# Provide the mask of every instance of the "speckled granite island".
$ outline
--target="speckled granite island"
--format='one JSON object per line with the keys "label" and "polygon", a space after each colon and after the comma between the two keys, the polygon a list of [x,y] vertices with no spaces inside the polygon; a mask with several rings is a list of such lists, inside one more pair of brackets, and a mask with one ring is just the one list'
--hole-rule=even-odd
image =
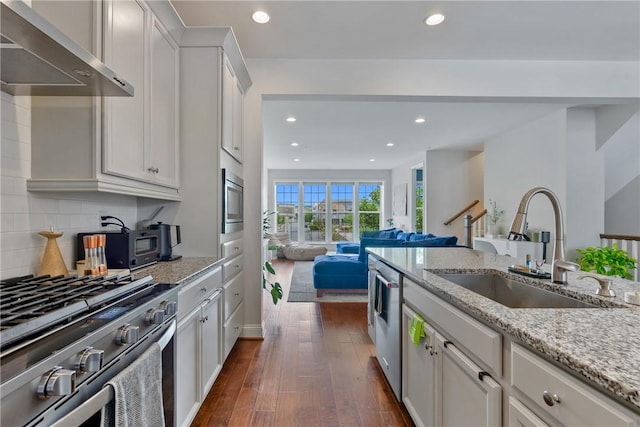
{"label": "speckled granite island", "polygon": [[221,262],[221,258],[203,257],[188,257],[169,262],[162,262],[131,272],[136,279],[149,275],[153,277],[155,282],[180,285],[187,283],[208,272]]}
{"label": "speckled granite island", "polygon": [[[617,297],[609,298],[599,297],[593,294],[598,285],[593,279],[577,279],[580,273],[568,272],[568,285],[557,285],[548,280],[541,280],[518,276],[519,280],[604,307],[584,309],[578,308],[563,309],[549,308],[509,308],[444,279],[436,274],[455,273],[475,273],[490,269],[509,274],[506,269],[516,261],[512,258],[465,248],[368,248],[369,253],[402,273],[423,288],[505,336],[553,362],[599,391],[603,391],[632,411],[635,424],[640,426],[640,307],[624,303],[624,291],[640,291],[640,283],[619,279],[613,279],[613,287]],[[545,270],[550,272],[550,266],[544,265]]]}

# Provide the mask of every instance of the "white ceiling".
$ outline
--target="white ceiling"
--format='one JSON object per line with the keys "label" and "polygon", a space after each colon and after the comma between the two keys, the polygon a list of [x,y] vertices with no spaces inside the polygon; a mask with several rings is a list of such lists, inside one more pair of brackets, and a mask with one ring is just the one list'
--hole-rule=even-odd
{"label": "white ceiling", "polygon": [[[245,58],[348,59],[477,59],[640,61],[640,1],[485,1],[479,0],[463,1],[210,1],[173,0],[173,5],[188,26],[232,26]],[[266,100],[263,105],[265,165],[269,168],[386,169],[396,166],[414,154],[430,149],[447,148],[481,149],[485,139],[565,106],[558,104],[423,102],[415,99],[408,102],[384,101],[307,100],[294,98],[286,101]],[[428,14],[442,12],[447,18],[439,27],[426,27],[422,21]],[[264,25],[255,24],[249,16],[258,8],[271,14],[271,21]],[[417,115],[426,116],[427,123],[418,126],[413,121]],[[288,114],[295,114],[299,121],[292,124],[283,121]],[[296,149],[290,146],[292,140],[301,143]],[[394,148],[385,147],[386,142],[394,142]]]}

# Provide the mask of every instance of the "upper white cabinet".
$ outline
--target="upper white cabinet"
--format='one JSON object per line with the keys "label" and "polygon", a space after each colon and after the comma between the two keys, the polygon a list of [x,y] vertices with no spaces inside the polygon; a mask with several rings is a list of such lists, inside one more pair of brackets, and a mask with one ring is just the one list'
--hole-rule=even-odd
{"label": "upper white cabinet", "polygon": [[243,146],[242,137],[243,115],[243,90],[230,61],[225,53],[223,59],[222,84],[222,148],[226,151],[239,162],[242,162],[242,152]]}
{"label": "upper white cabinet", "polygon": [[[54,19],[56,15],[76,15],[92,17],[93,25],[84,26],[85,31],[69,28],[69,35],[78,38],[109,66],[122,70],[121,75],[134,86],[134,97],[75,98],[55,97],[48,99],[34,97],[32,103],[32,176],[26,187],[31,191],[102,191],[169,200],[180,200],[179,185],[179,65],[178,46],[145,1],[138,0],[105,0],[97,2],[83,1],[70,1],[56,2],[56,8],[43,6],[45,18]],[[56,23],[62,31],[74,24],[58,18]]]}

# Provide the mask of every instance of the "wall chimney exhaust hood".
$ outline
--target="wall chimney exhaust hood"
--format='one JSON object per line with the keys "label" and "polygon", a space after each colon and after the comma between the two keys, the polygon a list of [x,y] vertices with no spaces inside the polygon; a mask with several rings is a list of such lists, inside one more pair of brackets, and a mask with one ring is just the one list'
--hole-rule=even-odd
{"label": "wall chimney exhaust hood", "polygon": [[134,88],[94,56],[65,35],[27,5],[19,0],[0,0],[0,72],[1,90],[13,95],[40,96],[133,96]]}

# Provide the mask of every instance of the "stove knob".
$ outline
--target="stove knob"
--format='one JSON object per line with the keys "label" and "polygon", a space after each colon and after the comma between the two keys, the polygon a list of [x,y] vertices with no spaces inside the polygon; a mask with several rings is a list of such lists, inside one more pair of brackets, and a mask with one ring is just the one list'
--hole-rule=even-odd
{"label": "stove knob", "polygon": [[103,350],[95,349],[91,347],[88,347],[79,354],[75,365],[76,371],[81,373],[96,372],[102,368],[103,364],[103,356],[104,352]]}
{"label": "stove knob", "polygon": [[165,312],[164,309],[160,308],[153,308],[149,310],[148,310],[146,314],[146,319],[147,323],[152,324],[161,324],[164,320],[164,316]]}
{"label": "stove knob", "polygon": [[159,308],[163,309],[165,313],[165,315],[170,316],[172,316],[176,314],[176,310],[177,304],[175,301],[162,301],[159,306]]}
{"label": "stove knob", "polygon": [[138,340],[139,332],[139,328],[140,327],[128,324],[126,324],[118,329],[116,337],[115,342],[119,345],[135,344]]}
{"label": "stove knob", "polygon": [[55,366],[54,368],[42,376],[41,380],[37,388],[37,394],[40,399],[46,399],[53,396],[62,396],[72,394],[75,390],[76,371],[64,369],[59,366]]}

